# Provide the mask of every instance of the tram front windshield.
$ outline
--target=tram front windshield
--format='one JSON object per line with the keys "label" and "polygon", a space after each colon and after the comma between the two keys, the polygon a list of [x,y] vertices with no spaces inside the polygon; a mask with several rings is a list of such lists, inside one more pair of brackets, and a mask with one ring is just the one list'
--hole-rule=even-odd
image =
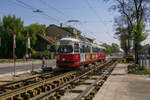
{"label": "tram front windshield", "polygon": [[59,45],[57,52],[58,53],[72,53],[73,52],[73,48],[72,45]]}

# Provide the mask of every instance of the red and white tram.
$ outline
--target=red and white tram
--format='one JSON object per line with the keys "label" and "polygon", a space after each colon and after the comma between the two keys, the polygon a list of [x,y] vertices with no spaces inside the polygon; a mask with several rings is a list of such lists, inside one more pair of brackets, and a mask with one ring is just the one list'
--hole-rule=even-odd
{"label": "red and white tram", "polygon": [[86,65],[90,63],[93,63],[97,61],[105,60],[106,56],[105,52],[105,48],[104,48],[100,46],[99,45],[84,41],[81,41],[77,39],[73,38],[63,38],[57,42],[57,67],[76,67]]}

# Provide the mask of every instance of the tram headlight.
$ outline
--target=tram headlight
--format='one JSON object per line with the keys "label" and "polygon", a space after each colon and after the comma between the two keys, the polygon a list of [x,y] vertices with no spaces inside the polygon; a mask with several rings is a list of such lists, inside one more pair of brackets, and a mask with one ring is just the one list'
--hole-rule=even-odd
{"label": "tram headlight", "polygon": [[62,57],[62,61],[65,61],[67,59],[63,58]]}

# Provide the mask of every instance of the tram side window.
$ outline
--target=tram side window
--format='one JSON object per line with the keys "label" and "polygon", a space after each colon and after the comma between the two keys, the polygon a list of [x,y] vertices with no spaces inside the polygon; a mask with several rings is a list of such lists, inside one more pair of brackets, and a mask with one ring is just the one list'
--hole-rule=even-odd
{"label": "tram side window", "polygon": [[99,50],[97,49],[99,48],[93,47],[92,49],[93,53],[98,53]]}
{"label": "tram side window", "polygon": [[99,51],[99,53],[103,53],[103,49],[100,48]]}
{"label": "tram side window", "polygon": [[104,49],[102,49],[102,53],[106,53],[106,50]]}
{"label": "tram side window", "polygon": [[83,44],[80,49],[80,52],[83,53],[85,52],[85,46]]}
{"label": "tram side window", "polygon": [[95,47],[92,47],[92,50],[94,54],[95,52]]}
{"label": "tram side window", "polygon": [[90,53],[90,46],[87,46],[87,53]]}
{"label": "tram side window", "polygon": [[88,51],[88,49],[86,45],[85,47],[85,53],[89,52]]}
{"label": "tram side window", "polygon": [[79,44],[75,43],[74,46],[74,52],[79,52]]}

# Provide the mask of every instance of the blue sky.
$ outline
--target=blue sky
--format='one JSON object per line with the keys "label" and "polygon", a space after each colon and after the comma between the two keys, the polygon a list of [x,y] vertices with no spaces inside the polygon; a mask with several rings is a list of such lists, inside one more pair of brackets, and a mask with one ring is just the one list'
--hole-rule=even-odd
{"label": "blue sky", "polygon": [[[0,0],[1,1],[0,6],[0,17],[1,19],[4,15],[6,16],[10,14],[14,14],[18,17],[22,17],[20,18],[24,21],[24,25],[27,25],[38,22],[40,24],[46,24],[47,26],[50,24],[54,24],[58,25],[61,23],[63,23],[65,25],[70,25],[75,27],[83,32],[82,35],[84,35],[88,37],[96,38],[96,41],[97,43],[102,42],[110,43],[114,42],[119,44],[119,41],[113,38],[114,37],[113,20],[114,16],[116,16],[116,12],[112,12],[108,11],[108,7],[109,8],[111,3],[104,3],[103,0],[20,0],[22,1],[29,5],[30,6],[26,6],[18,2],[16,1],[18,0]],[[35,9],[39,9],[49,16],[49,17],[46,16],[36,12],[36,13],[31,10],[35,8]],[[78,20],[81,22],[77,23],[67,23],[67,20]]]}

